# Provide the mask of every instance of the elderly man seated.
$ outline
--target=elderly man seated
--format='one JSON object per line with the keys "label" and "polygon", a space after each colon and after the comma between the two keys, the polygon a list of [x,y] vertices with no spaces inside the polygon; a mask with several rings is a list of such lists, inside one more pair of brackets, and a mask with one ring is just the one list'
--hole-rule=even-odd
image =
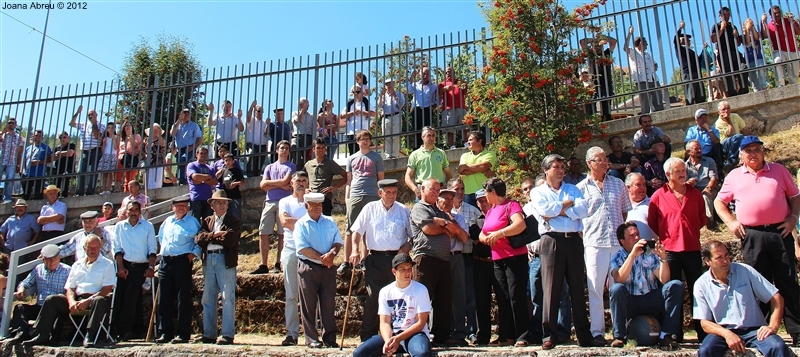
{"label": "elderly man seated", "polygon": [[[32,338],[29,336],[30,328],[27,321],[37,318],[43,305],[48,296],[64,294],[65,290],[64,286],[70,271],[70,267],[60,262],[59,247],[53,244],[49,244],[41,249],[39,258],[45,263],[37,265],[19,285],[14,295],[16,300],[24,300],[28,293],[36,294],[36,304],[18,304],[14,306],[10,323],[9,336],[13,336],[7,343],[16,343]],[[58,322],[59,327],[63,325],[64,319]],[[61,331],[57,327],[55,331]]]}
{"label": "elderly man seated", "polygon": [[83,342],[83,347],[93,347],[96,334],[103,319],[109,311],[110,303],[108,297],[114,286],[116,279],[116,275],[113,262],[101,256],[102,239],[93,234],[85,238],[84,249],[87,255],[84,259],[76,261],[71,269],[64,287],[66,288],[66,295],[52,295],[46,298],[35,324],[37,335],[33,338],[23,342],[23,346],[27,346],[57,343],[59,338],[58,334],[51,337],[54,321],[64,319],[70,314],[89,311],[89,326]]}
{"label": "elderly man seated", "polygon": [[687,160],[685,160],[687,177],[686,184],[692,186],[696,189],[702,192],[705,205],[706,218],[706,227],[710,229],[714,227],[714,209],[713,202],[718,191],[718,182],[719,184],[717,165],[713,159],[702,155],[701,144],[696,140],[690,140],[686,145]]}

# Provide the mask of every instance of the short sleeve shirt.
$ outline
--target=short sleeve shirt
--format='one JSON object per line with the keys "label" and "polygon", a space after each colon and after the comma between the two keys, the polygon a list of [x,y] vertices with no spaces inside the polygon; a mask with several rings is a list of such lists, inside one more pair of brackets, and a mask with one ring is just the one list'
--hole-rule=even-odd
{"label": "short sleeve shirt", "polygon": [[[714,145],[711,139],[711,135],[708,131],[701,129],[696,125],[687,129],[687,132],[685,138],[685,142],[692,140],[696,140],[701,144],[702,150],[703,155],[709,155]],[[720,133],[716,127],[712,127],[708,130],[712,131],[717,138],[720,138]]]}
{"label": "short sleeve shirt", "polygon": [[430,224],[435,217],[449,220],[449,216],[434,205],[431,205],[426,202],[422,201],[415,204],[411,211],[411,228],[413,236],[412,247],[415,255],[426,255],[437,258],[444,261],[449,261],[450,257],[450,238],[447,234],[431,235],[426,234],[421,230],[425,225]]}
{"label": "short sleeve shirt", "polygon": [[736,201],[737,220],[743,224],[751,226],[772,224],[782,222],[790,214],[790,210],[787,199],[799,195],[800,191],[794,181],[792,176],[784,166],[776,163],[765,163],[763,168],[753,175],[746,166],[736,168],[728,174],[716,198],[726,204],[732,201]]}
{"label": "short sleeve shirt", "polygon": [[660,128],[653,126],[650,133],[644,133],[644,131],[640,129],[634,134],[633,143],[633,147],[642,150],[646,150],[650,149],[652,140],[657,136],[662,138],[664,135],[663,131]]}
{"label": "short sleeve shirt", "polygon": [[[88,150],[100,147],[101,143],[101,140],[96,138],[92,135],[92,122],[77,122],[76,125],[80,135],[82,146],[82,150]],[[105,132],[105,125],[98,123],[98,130],[101,134]]]}
{"label": "short sleeve shirt", "polygon": [[[412,280],[409,286],[402,288],[397,287],[396,282],[391,283],[380,290],[378,300],[380,303],[378,309],[378,314],[392,317],[391,318],[392,333],[396,334],[401,331],[405,331],[419,320],[418,313],[428,313],[432,311],[431,302],[427,289],[424,285],[416,281]],[[422,330],[427,336],[429,333],[428,322],[426,323]]]}
{"label": "short sleeve shirt", "polygon": [[700,190],[705,189],[713,178],[718,178],[717,173],[716,164],[712,158],[703,156],[700,161],[699,165],[695,165],[690,159],[685,160],[687,174],[686,176],[687,180],[693,178],[698,179],[694,187]]}
{"label": "short sleeve shirt", "polygon": [[731,112],[729,116],[731,123],[729,124],[723,120],[718,118],[715,122],[714,127],[718,130],[720,141],[724,141],[727,137],[727,133],[730,127],[733,126],[733,134],[741,134],[741,130],[746,126],[746,122],[739,115]]}
{"label": "short sleeve shirt", "polygon": [[222,114],[219,114],[216,120],[216,134],[215,139],[217,142],[224,143],[236,142],[238,135],[238,127],[241,121],[237,116],[231,115],[226,117]]}
{"label": "short sleeve shirt", "polygon": [[48,223],[42,226],[42,231],[64,231],[67,218],[67,213],[68,209],[66,204],[59,200],[56,200],[51,206],[46,200],[40,210],[40,216],[48,216],[56,214],[63,215],[65,223]]}
{"label": "short sleeve shirt", "polygon": [[[287,175],[295,174],[296,170],[296,165],[290,161],[287,161],[283,163],[278,161],[266,166],[263,175],[263,179],[272,180],[284,179]],[[273,188],[266,192],[266,201],[278,201],[283,198],[291,195],[292,191],[281,188]]]}
{"label": "short sleeve shirt", "polygon": [[[659,282],[657,278],[657,274],[660,266],[660,260],[658,256],[649,250],[635,258],[631,271],[627,278],[623,283],[630,293],[637,296],[644,295],[651,291],[659,289]],[[611,259],[610,270],[619,269],[625,263],[630,253],[621,248]]]}
{"label": "short sleeve shirt", "polygon": [[[485,162],[489,162],[493,168],[497,168],[497,161],[496,154],[493,152],[488,150],[484,150],[477,154],[471,151],[462,154],[459,164],[477,164]],[[466,194],[472,194],[481,189],[483,182],[487,180],[488,178],[483,172],[462,176],[464,183]]]}
{"label": "short sleeve shirt", "polygon": [[404,205],[398,202],[394,202],[390,209],[386,209],[380,199],[366,204],[354,222],[350,230],[353,232],[357,232],[365,236],[365,242],[368,250],[389,251],[398,250],[412,235],[410,220],[410,210]]}
{"label": "short sleeve shirt", "polygon": [[442,150],[434,147],[432,150],[426,150],[424,146],[412,152],[408,159],[408,167],[414,169],[415,175],[414,179],[415,183],[419,184],[424,180],[431,177],[436,178],[440,183],[444,183],[446,177],[443,169],[449,168],[449,164],[446,153]]}
{"label": "short sleeve shirt", "polygon": [[214,187],[208,183],[195,184],[191,179],[191,176],[195,174],[205,174],[214,176],[216,172],[211,165],[203,164],[197,161],[195,161],[188,164],[186,169],[187,177],[190,178],[188,181],[189,191],[191,201],[206,200],[211,198]]}
{"label": "short sleeve shirt", "polygon": [[[331,186],[334,175],[343,175],[344,169],[332,159],[326,157],[321,163],[315,159],[307,161],[304,166],[305,171],[308,172],[310,189],[314,192],[320,193],[323,188]],[[331,192],[325,195],[330,198],[334,194]]]}
{"label": "short sleeve shirt", "polygon": [[9,134],[4,132],[2,135],[2,143],[0,143],[2,151],[0,158],[0,165],[15,165],[17,158],[17,151],[19,147],[24,147],[21,136],[16,133]]}
{"label": "short sleeve shirt", "polygon": [[[278,214],[281,215],[286,212],[289,216],[298,220],[307,214],[307,211],[304,202],[300,202],[295,196],[289,196],[280,200],[278,204]],[[296,245],[293,238],[293,231],[283,225],[283,232],[284,236],[283,240],[284,244],[283,249],[288,249],[294,252]]]}
{"label": "short sleeve shirt", "polygon": [[194,122],[190,120],[186,124],[180,123],[178,129],[176,137],[175,135],[176,144],[179,149],[183,149],[191,145],[194,145],[197,139],[198,138],[202,138],[202,131],[198,125]]}
{"label": "short sleeve shirt", "polygon": [[[524,215],[522,208],[518,202],[506,199],[503,204],[493,206],[486,214],[482,231],[485,235],[508,227],[511,222],[510,217],[517,213]],[[508,239],[498,239],[492,247],[492,259],[497,260],[520,255],[527,254],[527,247],[514,248],[509,244]]]}
{"label": "short sleeve shirt", "polygon": [[349,156],[347,160],[346,169],[351,176],[350,187],[350,193],[351,197],[358,196],[378,196],[378,187],[377,182],[379,173],[384,171],[384,164],[380,154],[374,151],[370,151],[366,155],[359,152]]}
{"label": "short sleeve shirt", "polygon": [[731,262],[728,277],[728,284],[726,285],[713,277],[710,270],[703,273],[694,284],[693,318],[712,321],[728,329],[738,329],[759,327],[767,324],[766,320],[760,309],[760,303],[767,303],[779,291],[753,268],[744,264]]}
{"label": "short sleeve shirt", "polygon": [[12,213],[0,227],[0,233],[3,233],[5,240],[5,246],[8,252],[23,248],[28,246],[28,242],[32,239],[35,234],[41,231],[41,227],[40,226],[32,215],[26,213],[21,218]]}

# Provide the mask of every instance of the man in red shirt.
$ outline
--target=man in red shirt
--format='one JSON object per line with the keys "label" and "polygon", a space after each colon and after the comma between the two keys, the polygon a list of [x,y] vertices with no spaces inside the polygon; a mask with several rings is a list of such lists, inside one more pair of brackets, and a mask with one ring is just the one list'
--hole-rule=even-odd
{"label": "man in red shirt", "polygon": [[[800,58],[800,53],[798,50],[795,38],[800,34],[800,23],[791,16],[784,18],[780,7],[776,5],[770,8],[770,12],[772,16],[772,21],[767,24],[767,15],[763,13],[762,18],[761,37],[770,39],[773,51],[773,63],[780,64],[781,62],[793,60]],[[779,87],[784,85],[784,79],[788,81],[788,84],[794,84],[798,83],[798,63],[786,63],[788,73],[783,70],[784,65],[779,65],[775,66],[776,72],[776,85]]]}
{"label": "man in red shirt", "polygon": [[[730,171],[714,203],[717,213],[735,236],[742,240],[742,250],[744,262],[754,268],[777,287],[783,297],[785,295],[784,321],[787,332],[792,336],[793,345],[800,346],[800,308],[798,298],[800,291],[797,280],[796,257],[800,252],[791,234],[793,229],[797,225],[800,214],[800,192],[788,170],[780,164],[765,162],[763,143],[755,136],[745,136],[741,143],[739,156],[742,167]],[[736,217],[729,211],[728,204],[734,200],[736,204]]]}
{"label": "man in red shirt", "polygon": [[[680,158],[669,158],[664,164],[664,170],[667,180],[665,184],[656,190],[652,196],[648,211],[648,224],[663,245],[667,256],[666,260],[669,265],[671,273],[677,280],[684,274],[689,291],[693,291],[694,283],[703,274],[700,239],[700,231],[706,222],[704,201],[701,192],[692,186],[686,184],[687,171],[685,163]],[[700,326],[699,321],[695,319],[694,326],[700,341],[706,336]],[[683,340],[679,335],[678,341]]]}
{"label": "man in red shirt", "polygon": [[[438,85],[438,91],[440,98],[440,109],[442,112],[442,127],[461,126],[466,112],[464,104],[467,93],[466,84],[461,82],[455,78],[455,74],[453,68],[449,66],[446,69],[446,79]],[[454,150],[456,128],[447,128],[447,146]],[[468,128],[464,128],[462,132],[462,139],[466,140],[468,132]]]}

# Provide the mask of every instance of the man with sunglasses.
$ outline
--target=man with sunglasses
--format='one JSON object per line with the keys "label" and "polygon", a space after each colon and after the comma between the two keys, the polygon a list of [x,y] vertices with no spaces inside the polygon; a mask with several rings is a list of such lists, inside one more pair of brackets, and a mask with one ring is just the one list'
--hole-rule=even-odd
{"label": "man with sunglasses", "polygon": [[16,172],[20,171],[18,166],[22,161],[21,159],[24,148],[24,144],[20,134],[16,132],[17,123],[15,118],[9,118],[0,138],[0,148],[2,148],[2,156],[0,156],[0,178],[3,178],[5,187],[3,198],[3,203],[7,204],[12,202],[12,196],[14,181],[7,181],[14,178]]}
{"label": "man with sunglasses", "polygon": [[[413,71],[407,86],[407,92],[413,95],[412,104],[414,110],[413,114],[414,122],[413,130],[418,130],[426,126],[432,125],[433,110],[438,101],[438,86],[430,81],[430,69],[426,66],[420,69],[418,68]],[[417,148],[424,143],[424,139],[421,134],[416,134],[413,143],[413,147]],[[417,78],[420,73],[422,78],[418,81]],[[439,182],[445,182],[440,179]]]}
{"label": "man with sunglasses", "polygon": [[[82,151],[79,170],[81,173],[96,172],[98,162],[102,154],[101,149],[102,136],[105,131],[105,125],[98,123],[96,110],[89,110],[87,114],[88,121],[79,123],[78,119],[84,107],[81,104],[69,124],[72,127],[78,129],[81,139],[81,143]],[[96,174],[78,176],[76,191],[76,196],[91,195],[95,194],[95,189],[97,182],[97,178]]]}
{"label": "man with sunglasses", "polygon": [[55,164],[50,174],[56,176],[55,181],[55,185],[61,189],[60,195],[63,199],[69,196],[69,184],[74,168],[75,154],[76,148],[75,143],[69,142],[69,137],[66,130],[59,135],[59,145],[55,147],[52,160]]}

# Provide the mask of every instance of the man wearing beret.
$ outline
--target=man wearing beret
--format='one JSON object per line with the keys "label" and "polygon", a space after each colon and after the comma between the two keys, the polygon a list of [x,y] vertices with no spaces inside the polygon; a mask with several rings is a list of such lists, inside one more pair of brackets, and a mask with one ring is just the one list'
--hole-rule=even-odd
{"label": "man wearing beret", "polygon": [[[322,207],[324,200],[324,195],[320,193],[309,193],[304,195],[304,199],[308,213],[296,222],[293,236],[296,246],[298,261],[298,271],[301,309],[306,346],[311,348],[332,347],[338,347],[336,340],[337,327],[335,321],[335,316],[336,272],[333,268],[333,261],[343,245],[342,239],[336,223],[330,217],[322,215]],[[322,342],[319,337],[316,326],[318,307],[323,328]]]}
{"label": "man wearing beret", "polygon": [[[192,276],[192,263],[195,257],[200,256],[200,248],[195,242],[195,237],[200,229],[200,223],[196,218],[189,214],[190,199],[186,196],[181,196],[172,200],[172,210],[174,214],[166,219],[160,227],[158,238],[160,243],[162,259],[158,271],[159,281],[161,285],[159,289],[159,315],[160,319],[159,328],[161,335],[156,341],[162,343],[171,340],[175,332],[183,339],[188,340],[191,331],[192,305],[191,298]],[[178,305],[178,326],[176,331],[173,324],[174,310],[174,302],[177,298]]]}
{"label": "man wearing beret", "polygon": [[[224,345],[233,344],[235,331],[235,314],[236,268],[238,264],[238,249],[241,236],[241,221],[233,215],[228,213],[228,206],[231,200],[226,195],[224,191],[216,191],[208,201],[214,213],[201,222],[201,231],[196,237],[196,242],[202,249],[204,284],[202,300],[203,310],[203,335],[200,342]],[[222,337],[217,341],[218,330],[217,326],[218,296],[221,292],[222,298]]]}
{"label": "man wearing beret", "polygon": [[98,219],[99,213],[96,211],[87,211],[80,215],[83,230],[76,234],[66,243],[60,246],[60,258],[64,258],[70,256],[75,255],[75,261],[81,260],[87,255],[83,249],[85,238],[92,234],[94,234],[102,238],[103,242],[101,253],[106,258],[111,258],[111,245],[110,238],[106,230],[98,228]]}
{"label": "man wearing beret", "polygon": [[[351,264],[355,266],[362,262],[362,257],[366,254],[365,265],[365,277],[368,295],[365,305],[360,334],[362,343],[378,333],[379,324],[378,307],[378,291],[394,280],[392,273],[392,259],[399,253],[407,253],[410,249],[409,239],[412,235],[410,223],[410,210],[403,204],[396,202],[398,187],[398,181],[394,179],[385,179],[378,181],[380,200],[367,203],[351,227],[353,241],[352,245],[353,251],[349,258]],[[360,241],[365,240],[366,252],[359,253]]]}

